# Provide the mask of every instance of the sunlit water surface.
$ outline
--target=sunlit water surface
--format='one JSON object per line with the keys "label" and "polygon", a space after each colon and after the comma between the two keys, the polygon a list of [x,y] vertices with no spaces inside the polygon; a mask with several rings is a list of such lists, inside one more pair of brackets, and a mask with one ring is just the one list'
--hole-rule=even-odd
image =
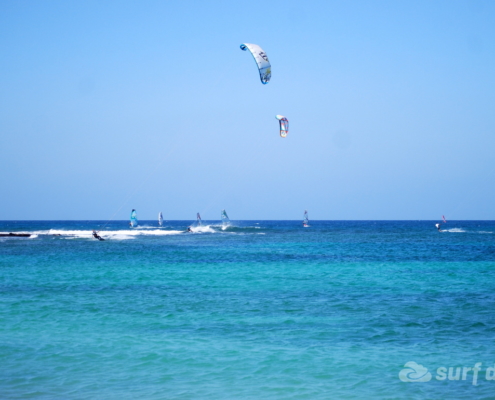
{"label": "sunlit water surface", "polygon": [[[91,231],[104,225],[97,221],[0,221],[0,233],[31,232],[32,238],[0,238],[0,398],[119,399],[353,399],[494,398],[495,380],[488,380],[495,361],[495,221],[448,221],[439,233],[433,225],[438,221],[310,221],[310,228],[303,228],[301,221],[234,221],[230,227],[222,227],[219,222],[205,222],[206,226],[184,233],[191,221],[165,221],[162,229],[153,221],[141,222],[139,227],[131,230],[125,221],[109,223],[100,234],[106,241],[92,239]],[[472,368],[480,362],[476,385]],[[405,372],[401,372],[407,362],[417,363]]]}

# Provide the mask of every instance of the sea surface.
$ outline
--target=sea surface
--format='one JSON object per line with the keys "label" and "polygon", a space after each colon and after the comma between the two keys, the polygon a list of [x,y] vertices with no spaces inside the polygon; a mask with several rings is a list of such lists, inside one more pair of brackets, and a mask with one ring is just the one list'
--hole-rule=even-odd
{"label": "sea surface", "polygon": [[[207,221],[191,233],[185,232],[191,221],[166,221],[160,229],[155,221],[140,221],[138,228],[130,229],[127,221],[0,221],[0,233],[21,232],[33,234],[30,238],[0,238],[0,399],[461,399],[495,399],[495,221],[448,221],[439,233],[433,225],[440,221],[311,221],[307,229],[299,221],[233,221],[225,228],[217,221]],[[101,229],[102,242],[91,237],[91,229]]]}

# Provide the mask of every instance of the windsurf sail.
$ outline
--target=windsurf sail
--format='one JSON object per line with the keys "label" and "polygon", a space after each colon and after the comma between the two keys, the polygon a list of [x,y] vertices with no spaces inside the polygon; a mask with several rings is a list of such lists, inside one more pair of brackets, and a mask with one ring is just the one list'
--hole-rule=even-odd
{"label": "windsurf sail", "polygon": [[278,121],[279,119],[280,131],[280,136],[284,138],[287,136],[289,129],[289,123],[287,118],[281,115],[276,115],[275,117]]}
{"label": "windsurf sail", "polygon": [[309,222],[308,213],[305,209],[303,220],[303,225],[304,227],[308,227],[309,226]]}
{"label": "windsurf sail", "polygon": [[224,226],[229,224],[230,222],[230,220],[226,212],[226,210],[222,210],[221,215],[222,224],[224,225]]}
{"label": "windsurf sail", "polygon": [[135,209],[132,209],[130,217],[130,226],[132,227],[136,227],[138,225],[137,214]]}
{"label": "windsurf sail", "polygon": [[443,222],[446,223],[448,222],[446,220],[443,214],[442,216]]}
{"label": "windsurf sail", "polygon": [[202,222],[201,217],[198,211],[197,216],[197,226],[202,226]]}
{"label": "windsurf sail", "polygon": [[263,49],[259,46],[255,44],[244,43],[239,46],[244,51],[249,50],[254,58],[259,70],[260,79],[263,84],[267,84],[271,78],[271,65],[267,56]]}
{"label": "windsurf sail", "polygon": [[162,212],[159,212],[158,217],[158,222],[159,226],[162,226],[163,222],[163,217]]}

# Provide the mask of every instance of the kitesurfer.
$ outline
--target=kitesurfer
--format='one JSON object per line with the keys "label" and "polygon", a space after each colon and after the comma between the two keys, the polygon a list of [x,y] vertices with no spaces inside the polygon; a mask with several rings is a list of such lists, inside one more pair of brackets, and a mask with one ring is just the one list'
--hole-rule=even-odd
{"label": "kitesurfer", "polygon": [[192,230],[191,227],[188,227],[187,230],[187,232],[191,232],[192,234]]}
{"label": "kitesurfer", "polygon": [[435,224],[436,227],[439,232],[441,232],[440,225],[438,222],[437,224]]}
{"label": "kitesurfer", "polygon": [[103,237],[102,239],[94,229],[92,235],[94,235],[92,236],[98,240],[104,240]]}

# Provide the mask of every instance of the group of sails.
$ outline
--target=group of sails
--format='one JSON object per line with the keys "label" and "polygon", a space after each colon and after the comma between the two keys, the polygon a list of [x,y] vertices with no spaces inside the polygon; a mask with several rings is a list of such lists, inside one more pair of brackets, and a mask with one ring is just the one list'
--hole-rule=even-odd
{"label": "group of sails", "polygon": [[[130,220],[129,225],[132,229],[138,226],[138,222],[137,213],[135,209],[132,209],[130,216]],[[221,212],[221,216],[222,226],[227,226],[230,224],[230,220],[226,211],[227,210],[222,210]],[[161,228],[163,225],[163,213],[159,211],[158,218],[158,224]],[[201,217],[199,212],[197,213],[196,222],[196,226],[203,226]]]}
{"label": "group of sails", "polygon": [[[137,213],[135,209],[132,209],[130,216],[130,221],[129,223],[130,227],[137,227],[138,225]],[[230,225],[230,219],[225,209],[221,211],[221,219],[223,228]],[[309,219],[307,210],[305,210],[303,218],[303,227],[309,227]],[[199,211],[196,218],[196,226],[203,226],[202,220]],[[162,212],[159,212],[158,217],[158,224],[160,227],[163,226],[163,216]]]}
{"label": "group of sails", "polygon": [[[227,214],[226,210],[221,210],[221,216],[222,226],[226,226],[230,225],[230,220]],[[137,218],[136,210],[134,208],[131,213],[130,220],[130,227],[136,227],[138,223]],[[309,227],[309,219],[307,210],[305,210],[303,217],[303,227]],[[448,223],[444,215],[442,215],[442,221],[434,225],[438,231],[441,231],[440,223]],[[199,212],[197,215],[196,226],[202,226],[202,220]],[[161,227],[163,223],[163,215],[161,211],[158,215],[158,223]]]}
{"label": "group of sails", "polygon": [[[225,209],[221,211],[220,217],[222,224],[222,228],[224,229],[231,225],[230,219]],[[130,215],[129,225],[132,229],[138,227],[137,211],[133,208]],[[196,218],[195,228],[202,227],[203,223],[199,211]],[[305,209],[303,220],[303,227],[309,227],[309,220],[307,211]],[[95,239],[102,241],[106,240],[97,234],[101,231],[98,231],[93,230],[92,234]],[[158,216],[158,224],[161,228],[163,225],[163,213],[159,211]],[[186,232],[193,232],[192,227],[193,226],[189,226]]]}

